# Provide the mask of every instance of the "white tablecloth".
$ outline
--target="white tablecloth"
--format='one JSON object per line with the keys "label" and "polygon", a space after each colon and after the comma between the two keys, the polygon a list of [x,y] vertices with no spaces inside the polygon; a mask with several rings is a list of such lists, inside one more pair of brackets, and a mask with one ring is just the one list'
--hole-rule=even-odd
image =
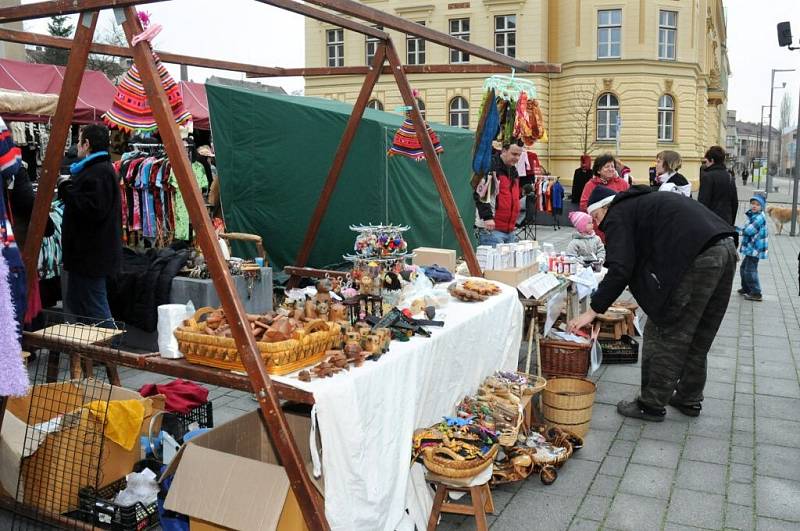
{"label": "white tablecloth", "polygon": [[411,445],[414,429],[431,425],[452,412],[464,395],[475,391],[484,378],[498,369],[516,369],[522,332],[522,308],[515,289],[503,285],[503,292],[480,303],[465,303],[452,300],[444,310],[446,324],[443,328],[431,327],[432,338],[415,337],[406,343],[393,341],[389,352],[379,360],[326,379],[302,382],[292,377],[273,378],[313,393],[322,444],[326,516],[333,530],[366,531],[405,529],[415,520],[424,529],[431,502],[420,471],[410,472]]}

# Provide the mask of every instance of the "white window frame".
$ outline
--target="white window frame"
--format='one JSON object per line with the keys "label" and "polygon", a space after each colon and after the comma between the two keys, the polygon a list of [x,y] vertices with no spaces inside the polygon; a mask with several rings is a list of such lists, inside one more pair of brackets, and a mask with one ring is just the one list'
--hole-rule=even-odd
{"label": "white window frame", "polygon": [[339,67],[344,66],[344,32],[343,28],[334,28],[326,30],[326,55],[328,67]]}
{"label": "white window frame", "polygon": [[[508,15],[496,15],[494,18],[495,51],[510,57],[516,57],[516,34],[517,30],[516,15],[510,14]],[[502,26],[498,25],[502,20]]]}
{"label": "white window frame", "polygon": [[658,128],[658,142],[674,142],[674,132],[675,106],[674,99],[670,94],[665,94],[659,97],[657,126]]}
{"label": "white window frame", "polygon": [[[465,41],[470,41],[470,18],[466,18],[456,18],[448,20],[448,27],[450,35]],[[449,52],[450,64],[462,64],[469,63],[470,58],[469,53],[458,50],[450,49]]]}
{"label": "white window frame", "polygon": [[[622,9],[610,9],[598,10],[597,15],[597,59],[621,59],[622,21]],[[614,53],[614,46],[616,45],[616,53]],[[618,15],[618,19],[615,19],[615,15]]]}
{"label": "white window frame", "polygon": [[[424,65],[426,62],[426,49],[425,40],[421,38],[408,34],[407,34],[406,39],[407,61],[407,65]],[[415,23],[425,26],[425,21],[418,21]]]}
{"label": "white window frame", "polygon": [[449,110],[449,124],[454,127],[459,127],[467,129],[469,128],[469,103],[463,96],[455,96],[450,101],[448,106]]}
{"label": "white window frame", "polygon": [[[380,44],[381,40],[378,38],[367,35],[365,37],[365,61],[367,66],[371,65],[377,51],[378,45]],[[383,30],[383,26],[375,26],[375,29]]]}
{"label": "white window frame", "polygon": [[658,60],[676,60],[677,54],[677,31],[678,11],[659,10],[658,54]]}
{"label": "white window frame", "polygon": [[383,111],[384,109],[383,103],[378,99],[376,98],[372,98],[374,99],[369,100],[367,104],[367,108],[370,108]]}
{"label": "white window frame", "polygon": [[618,133],[617,126],[617,117],[620,111],[619,100],[613,93],[607,92],[600,95],[597,101],[596,122],[596,138],[598,142],[616,141]]}

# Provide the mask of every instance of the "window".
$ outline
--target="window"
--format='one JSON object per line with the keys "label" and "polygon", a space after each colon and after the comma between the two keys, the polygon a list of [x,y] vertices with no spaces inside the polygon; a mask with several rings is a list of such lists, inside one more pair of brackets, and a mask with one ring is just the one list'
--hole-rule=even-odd
{"label": "window", "polygon": [[[374,37],[366,36],[365,45],[366,64],[367,66],[371,65],[374,59],[378,46],[380,42],[380,39]],[[383,26],[375,26],[376,29],[383,30]]]}
{"label": "window", "polygon": [[343,29],[331,29],[326,31],[327,55],[327,61],[328,67],[339,67],[344,66],[344,36]]}
{"label": "window", "polygon": [[384,107],[381,101],[377,99],[372,99],[367,103],[367,107],[370,108],[378,110],[384,110]]}
{"label": "window", "polygon": [[665,94],[660,97],[658,107],[658,141],[663,142],[673,142],[674,107],[674,101],[672,96]]}
{"label": "window", "polygon": [[598,10],[598,40],[597,55],[598,59],[611,58],[620,58],[621,34],[621,21],[622,9],[616,9],[612,10]]}
{"label": "window", "polygon": [[495,51],[511,57],[515,57],[516,49],[516,15],[503,15],[501,16],[495,16]]}
{"label": "window", "polygon": [[[460,19],[453,19],[449,20],[449,34],[454,37],[467,41],[470,40],[470,18],[462,18]],[[460,63],[465,63],[469,62],[469,54],[458,50],[454,50],[450,49],[450,62],[455,64]]]}
{"label": "window", "polygon": [[659,10],[659,17],[658,52],[658,59],[663,60],[676,60],[677,12],[673,11]]}
{"label": "window", "polygon": [[[412,65],[420,65],[425,64],[425,41],[422,39],[411,35],[407,35],[407,64]],[[425,25],[424,20],[416,23],[423,26]]]}
{"label": "window", "polygon": [[450,125],[456,127],[469,128],[469,104],[465,98],[459,96],[451,99],[449,106],[449,121]]}
{"label": "window", "polygon": [[603,141],[616,140],[617,136],[617,123],[619,115],[619,103],[617,97],[610,93],[604,93],[599,98],[597,104],[597,141]]}
{"label": "window", "polygon": [[426,117],[426,107],[424,102],[421,98],[417,98],[417,105],[420,111],[420,113],[423,119],[427,118]]}

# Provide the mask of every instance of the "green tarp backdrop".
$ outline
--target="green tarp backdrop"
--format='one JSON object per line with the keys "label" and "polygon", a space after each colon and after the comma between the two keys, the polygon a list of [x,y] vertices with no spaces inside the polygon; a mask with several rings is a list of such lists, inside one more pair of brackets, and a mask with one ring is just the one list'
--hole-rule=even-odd
{"label": "green tarp backdrop", "polygon": [[[220,184],[220,190],[227,231],[261,234],[273,268],[293,265],[352,109],[352,105],[317,98],[276,95],[239,88],[207,84],[207,90]],[[401,115],[367,109],[359,127],[325,216],[308,265],[321,267],[342,262],[342,254],[351,252],[355,234],[348,229],[351,224],[390,222],[411,225],[407,238],[410,248],[422,246],[451,248],[462,254],[441,202],[427,163],[386,154],[396,131],[403,121]],[[432,124],[444,148],[441,162],[471,239],[474,211],[469,184],[474,133],[464,129]]]}

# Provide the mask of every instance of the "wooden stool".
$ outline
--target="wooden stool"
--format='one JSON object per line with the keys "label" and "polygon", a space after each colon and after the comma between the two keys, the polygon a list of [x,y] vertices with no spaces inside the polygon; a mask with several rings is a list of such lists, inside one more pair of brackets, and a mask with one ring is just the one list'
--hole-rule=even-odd
{"label": "wooden stool", "polygon": [[596,319],[600,326],[599,339],[619,340],[625,333],[627,328],[625,316],[621,314],[609,311],[604,314],[597,315]]}
{"label": "wooden stool", "polygon": [[[468,515],[475,516],[477,531],[488,531],[488,526],[485,513],[494,513],[493,499],[487,482],[481,485],[469,487],[458,487],[445,484],[437,481],[433,508],[429,520],[427,530],[432,531],[436,529],[440,513]],[[461,492],[469,494],[471,498],[471,505],[461,504],[445,501],[449,492]]]}

